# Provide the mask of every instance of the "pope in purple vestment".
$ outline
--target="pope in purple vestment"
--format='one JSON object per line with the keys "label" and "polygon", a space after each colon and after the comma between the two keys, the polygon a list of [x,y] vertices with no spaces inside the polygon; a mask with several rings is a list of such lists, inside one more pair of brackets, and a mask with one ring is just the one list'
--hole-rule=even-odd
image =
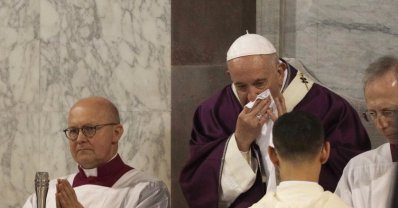
{"label": "pope in purple vestment", "polygon": [[[194,115],[193,126],[190,143],[190,156],[180,175],[180,184],[187,201],[190,207],[219,207],[222,172],[227,142],[236,129],[237,119],[243,108],[241,103],[233,90],[233,84],[226,86],[220,91],[209,98],[199,105]],[[325,189],[333,192],[345,166],[350,159],[360,153],[370,149],[370,140],[355,110],[346,100],[323,86],[314,83],[302,99],[294,106],[293,111],[299,110],[312,113],[320,119],[325,130],[325,136],[331,144],[331,151],[329,161],[322,166],[319,183]],[[266,193],[266,185],[261,178],[261,174],[257,170],[257,177],[253,185],[245,192],[240,194],[229,206],[234,207],[247,207],[258,201]],[[287,73],[286,80],[282,89],[286,89],[300,72],[286,62],[287,68],[285,73]],[[256,148],[252,145],[251,151]],[[302,79],[304,85],[306,80]]]}

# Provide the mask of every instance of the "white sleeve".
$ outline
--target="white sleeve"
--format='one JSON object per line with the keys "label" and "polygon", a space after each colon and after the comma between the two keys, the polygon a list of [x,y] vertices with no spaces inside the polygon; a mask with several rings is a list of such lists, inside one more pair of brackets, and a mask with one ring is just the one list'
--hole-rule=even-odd
{"label": "white sleeve", "polygon": [[348,204],[348,205],[353,206],[352,197],[351,185],[350,184],[349,177],[350,161],[346,166],[343,171],[343,173],[337,185],[336,189],[334,193],[339,196],[342,200]]}
{"label": "white sleeve", "polygon": [[249,161],[251,160],[252,165],[255,169],[254,172],[249,163],[245,158],[243,153],[239,150],[237,145],[234,133],[229,140],[227,144],[226,150],[221,176],[221,192],[220,194],[221,204],[225,204],[229,206],[239,195],[245,192],[254,184],[256,177],[257,168],[256,161],[249,157]]}
{"label": "white sleeve", "polygon": [[170,196],[167,187],[164,183],[160,181],[155,181],[157,182],[149,182],[143,189],[140,193],[140,197],[138,198],[139,202],[132,201],[127,199],[127,201],[131,201],[130,202],[126,204],[122,204],[121,207],[126,207],[147,208],[169,208],[170,206]]}
{"label": "white sleeve", "polygon": [[271,191],[274,192],[276,192],[276,188],[280,181],[279,180],[279,175],[277,175],[277,171],[275,167],[275,166],[272,165],[270,168],[269,173],[267,184],[267,193]]}
{"label": "white sleeve", "polygon": [[27,199],[24,205],[23,204],[23,208],[31,208],[36,207],[36,199],[35,194],[31,194]]}

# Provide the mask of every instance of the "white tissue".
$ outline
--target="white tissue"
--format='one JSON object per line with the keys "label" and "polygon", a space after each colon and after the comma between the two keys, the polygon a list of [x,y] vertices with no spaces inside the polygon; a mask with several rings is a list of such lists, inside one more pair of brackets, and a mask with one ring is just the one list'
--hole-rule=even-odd
{"label": "white tissue", "polygon": [[269,89],[268,89],[264,91],[258,95],[257,96],[255,100],[250,102],[245,105],[245,107],[246,107],[250,109],[252,108],[255,102],[259,99],[263,100],[267,98],[268,97],[272,98],[271,99],[271,103],[269,107],[274,110],[275,104]]}

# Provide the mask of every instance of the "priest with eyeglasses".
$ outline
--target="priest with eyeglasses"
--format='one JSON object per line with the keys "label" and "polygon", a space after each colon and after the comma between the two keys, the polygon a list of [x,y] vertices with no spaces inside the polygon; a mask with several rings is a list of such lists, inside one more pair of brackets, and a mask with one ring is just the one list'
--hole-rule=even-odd
{"label": "priest with eyeglasses", "polygon": [[398,100],[398,58],[393,56],[384,56],[369,65],[365,72],[364,87],[364,92],[367,110],[364,114],[366,120],[373,123],[380,134],[383,135],[387,142],[372,150],[363,153],[351,159],[345,168],[336,189],[336,194],[353,207],[368,208],[382,207],[385,208],[393,207],[390,202],[397,197],[394,192],[394,188],[395,180],[398,169]]}
{"label": "priest with eyeglasses", "polygon": [[[59,179],[50,180],[46,202],[47,208],[52,207],[62,208],[99,207],[109,208],[110,207],[133,207],[138,208],[157,207],[161,208],[170,206],[168,189],[163,182],[125,164],[118,153],[118,143],[123,133],[123,127],[120,121],[118,110],[112,102],[102,97],[89,97],[80,100],[70,108],[68,119],[68,127],[63,131],[69,141],[69,146],[72,157],[78,163],[78,172]],[[25,203],[24,208],[36,207],[36,197],[33,193]]]}

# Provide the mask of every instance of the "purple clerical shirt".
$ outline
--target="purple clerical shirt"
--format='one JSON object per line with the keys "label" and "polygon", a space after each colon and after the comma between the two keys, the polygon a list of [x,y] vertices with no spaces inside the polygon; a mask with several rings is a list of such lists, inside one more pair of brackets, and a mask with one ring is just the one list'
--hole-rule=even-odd
{"label": "purple clerical shirt", "polygon": [[[234,94],[230,84],[219,92],[203,102],[197,109],[194,116],[190,144],[190,157],[182,171],[180,177],[180,184],[186,199],[189,207],[195,208],[204,207],[209,208],[218,207],[220,192],[220,181],[224,152],[227,140],[234,132],[238,115],[242,111],[242,107]],[[331,145],[331,152],[328,162],[322,166],[319,183],[326,189],[333,192],[345,166],[352,157],[371,148],[370,140],[359,118],[357,113],[347,101],[338,95],[327,89],[315,83],[305,97],[294,107],[294,111],[298,110],[309,112],[317,116],[321,121],[325,130],[326,137]],[[265,183],[264,185],[258,177],[253,186],[246,192],[241,194],[233,203],[230,207],[247,207],[258,201],[265,193]],[[298,72],[291,65],[288,68],[289,77],[288,84]]]}
{"label": "purple clerical shirt", "polygon": [[97,168],[97,177],[87,177],[84,171],[80,166],[78,167],[79,171],[74,178],[72,187],[77,187],[83,185],[89,184],[94,185],[99,185],[108,187],[112,187],[115,182],[128,171],[134,169],[124,163],[119,155],[117,155],[117,156],[107,163],[98,167]]}

